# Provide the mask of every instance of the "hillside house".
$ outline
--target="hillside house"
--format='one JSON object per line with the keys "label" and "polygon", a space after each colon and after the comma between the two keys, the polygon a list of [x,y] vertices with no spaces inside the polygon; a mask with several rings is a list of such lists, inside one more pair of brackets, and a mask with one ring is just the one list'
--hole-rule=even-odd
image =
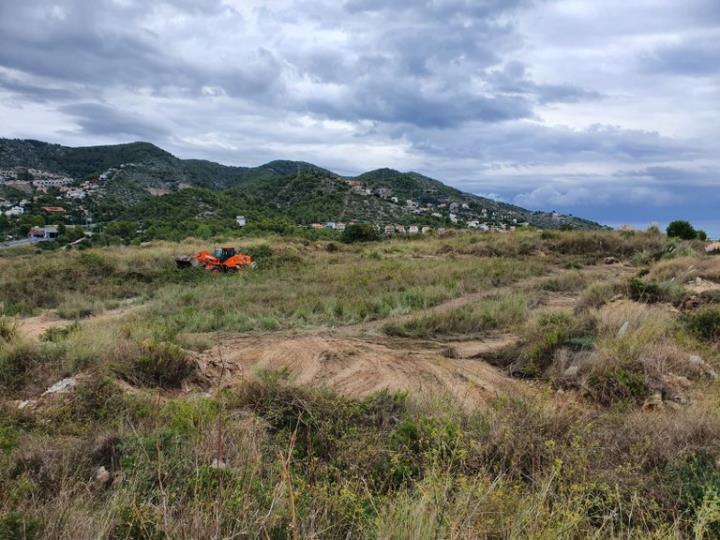
{"label": "hillside house", "polygon": [[394,196],[389,199],[394,203],[397,204],[399,203],[399,201],[398,197]]}
{"label": "hillside house", "polygon": [[87,193],[83,190],[76,189],[74,190],[70,190],[66,193],[66,197],[70,198],[71,199],[82,199],[86,197]]}
{"label": "hillside house", "polygon": [[28,233],[28,238],[33,242],[53,241],[57,239],[58,235],[58,227],[54,225],[48,225],[44,227],[32,227]]}
{"label": "hillside house", "polygon": [[404,226],[402,225],[396,225],[395,228],[396,233],[401,234],[406,234],[406,230]]}
{"label": "hillside house", "polygon": [[310,225],[310,228],[316,230],[320,230],[324,228],[324,227],[322,224],[318,223],[314,223]]}
{"label": "hillside house", "polygon": [[470,208],[468,203],[462,203],[461,208],[464,210],[469,210],[469,208]]}
{"label": "hillside house", "polygon": [[449,210],[452,212],[456,212],[460,207],[458,203],[454,202],[451,202],[449,206]]}
{"label": "hillside house", "polygon": [[380,198],[386,198],[391,195],[391,191],[389,188],[383,187],[378,187],[380,188],[375,188],[373,191],[373,195]]}
{"label": "hillside house", "polygon": [[470,228],[476,229],[479,228],[479,221],[475,220],[474,220],[467,222],[467,227]]}
{"label": "hillside house", "polygon": [[432,217],[441,218],[443,217],[442,214],[438,213],[439,212],[435,212],[431,214]]}
{"label": "hillside house", "polygon": [[15,217],[22,216],[24,213],[24,208],[21,206],[17,205],[10,208],[10,209],[5,212],[5,215],[9,217]]}
{"label": "hillside house", "polygon": [[64,214],[66,211],[64,207],[56,206],[47,206],[41,208],[42,212],[46,213],[47,214]]}
{"label": "hillside house", "polygon": [[457,215],[453,213],[450,213],[449,216],[450,221],[453,223],[457,223],[458,221]]}
{"label": "hillside house", "polygon": [[336,228],[336,223],[334,222],[328,222],[325,224],[325,228],[335,230]]}
{"label": "hillside house", "polygon": [[336,226],[335,229],[340,232],[344,231],[346,227],[345,223],[339,222],[335,224],[337,225]]}
{"label": "hillside house", "polygon": [[423,235],[430,234],[428,233],[432,232],[432,227],[428,226],[423,226],[425,227],[422,227],[421,231]]}
{"label": "hillside house", "polygon": [[237,216],[236,217],[236,222],[237,226],[241,227],[245,227],[246,225],[246,220],[245,216],[239,215]]}
{"label": "hillside house", "polygon": [[386,225],[384,228],[384,233],[386,236],[390,236],[394,235],[395,231],[395,226],[391,225]]}
{"label": "hillside house", "polygon": [[416,225],[412,225],[408,227],[408,234],[413,235],[417,235],[419,232],[419,227]]}

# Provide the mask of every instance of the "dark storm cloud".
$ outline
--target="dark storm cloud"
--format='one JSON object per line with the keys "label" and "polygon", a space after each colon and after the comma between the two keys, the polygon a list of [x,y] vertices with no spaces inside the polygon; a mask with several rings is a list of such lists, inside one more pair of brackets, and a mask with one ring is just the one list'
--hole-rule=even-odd
{"label": "dark storm cloud", "polygon": [[499,193],[507,200],[542,206],[615,208],[619,199],[639,207],[647,200],[659,208],[674,196],[689,200],[712,185],[718,166],[720,111],[720,3],[716,0],[645,0],[641,2],[578,0],[241,0],[0,0],[0,108],[6,133],[71,143],[118,142],[129,139],[148,139],[188,157],[209,157],[238,164],[273,158],[298,158],[352,173],[384,165],[417,169],[473,191]]}
{"label": "dark storm cloud", "polygon": [[134,139],[153,140],[168,134],[167,130],[156,124],[147,121],[130,114],[119,111],[110,106],[94,103],[77,103],[60,107],[61,111],[71,116],[86,134],[100,136],[117,134]]}

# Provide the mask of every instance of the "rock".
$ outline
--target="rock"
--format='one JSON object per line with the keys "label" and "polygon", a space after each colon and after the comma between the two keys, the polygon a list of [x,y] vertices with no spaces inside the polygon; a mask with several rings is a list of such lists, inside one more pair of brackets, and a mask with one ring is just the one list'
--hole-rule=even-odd
{"label": "rock", "polygon": [[604,259],[605,264],[611,265],[613,264],[617,264],[620,262],[617,258],[610,256]]}
{"label": "rock", "polygon": [[18,409],[22,409],[31,408],[36,404],[36,400],[31,399],[29,400],[23,400],[18,403]]}
{"label": "rock", "polygon": [[568,378],[576,378],[579,372],[579,367],[576,365],[575,365],[568,367],[563,373],[563,377]]}
{"label": "rock", "polygon": [[663,403],[662,394],[659,392],[654,392],[651,396],[647,398],[643,404],[643,409],[660,409],[663,407]]}
{"label": "rock", "polygon": [[210,466],[210,468],[217,470],[224,470],[228,468],[228,466],[225,461],[221,459],[215,458],[212,462]]}
{"label": "rock", "polygon": [[706,363],[705,363],[699,355],[693,355],[688,356],[688,364],[702,372],[705,375],[713,380],[718,380],[719,376],[717,372],[713,369]]}
{"label": "rock", "polygon": [[73,377],[69,378],[66,378],[54,384],[44,392],[41,396],[45,396],[51,394],[65,393],[69,391],[77,385],[77,380]]}
{"label": "rock", "polygon": [[627,333],[629,329],[629,321],[625,321],[623,325],[621,327],[618,332],[617,337],[620,338],[624,337]]}
{"label": "rock", "polygon": [[108,487],[112,481],[112,475],[103,465],[96,470],[95,477],[95,486],[100,489]]}

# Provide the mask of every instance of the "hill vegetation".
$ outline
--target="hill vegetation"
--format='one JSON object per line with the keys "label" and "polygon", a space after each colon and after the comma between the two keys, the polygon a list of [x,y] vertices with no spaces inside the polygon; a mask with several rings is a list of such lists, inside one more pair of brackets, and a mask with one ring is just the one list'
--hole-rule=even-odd
{"label": "hill vegetation", "polygon": [[[72,148],[35,141],[0,139],[0,203],[9,208],[24,201],[27,212],[42,223],[47,221],[40,209],[43,205],[60,204],[68,211],[62,222],[66,225],[97,224],[98,231],[109,226],[110,234],[123,240],[177,239],[236,232],[235,216],[243,215],[252,229],[279,232],[313,224],[360,222],[382,228],[387,225],[504,229],[527,225],[543,228],[597,229],[599,224],[577,218],[527,210],[462,192],[419,174],[380,169],[350,179],[306,162],[274,161],[258,167],[233,167],[200,160],[182,160],[151,144],[142,142],[118,145]],[[27,215],[0,224],[0,234],[21,236],[28,231]],[[44,178],[63,178],[69,183],[40,188],[38,181]]]}

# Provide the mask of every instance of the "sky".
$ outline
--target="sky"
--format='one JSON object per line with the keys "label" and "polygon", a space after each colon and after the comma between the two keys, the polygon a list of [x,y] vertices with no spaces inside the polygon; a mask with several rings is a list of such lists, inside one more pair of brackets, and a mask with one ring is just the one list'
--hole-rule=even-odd
{"label": "sky", "polygon": [[251,0],[0,0],[0,137],[39,139],[74,146],[148,140],[182,158],[205,158],[227,164],[255,166],[274,159],[303,160],[349,175],[383,167],[422,173],[464,190],[530,208],[570,213],[612,225],[631,224],[640,227],[684,218],[718,238],[720,229],[720,0],[275,0],[271,2]]}

